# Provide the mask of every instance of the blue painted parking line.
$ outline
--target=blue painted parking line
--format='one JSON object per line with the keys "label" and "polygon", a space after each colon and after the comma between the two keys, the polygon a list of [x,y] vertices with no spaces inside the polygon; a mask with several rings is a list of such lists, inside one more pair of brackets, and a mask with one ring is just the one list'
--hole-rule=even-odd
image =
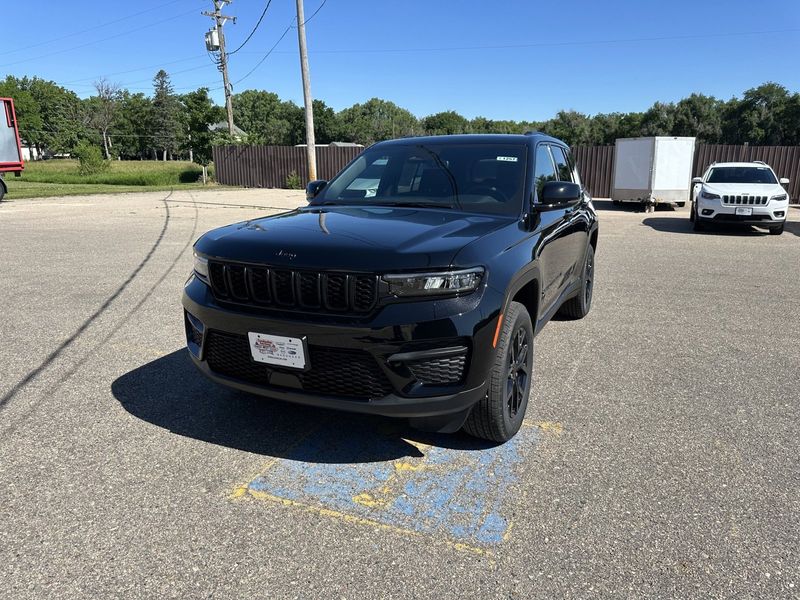
{"label": "blue painted parking line", "polygon": [[[460,436],[432,436],[423,443],[390,435],[369,432],[345,422],[340,426],[328,426],[310,435],[281,458],[271,462],[268,468],[234,493],[236,497],[249,496],[268,499],[355,521],[410,533],[436,536],[457,545],[484,547],[500,544],[508,534],[512,525],[505,509],[514,502],[508,495],[511,487],[517,480],[523,462],[534,450],[542,430],[538,427],[523,427],[515,438],[505,444],[493,447]],[[371,457],[370,462],[354,461],[354,457]]]}

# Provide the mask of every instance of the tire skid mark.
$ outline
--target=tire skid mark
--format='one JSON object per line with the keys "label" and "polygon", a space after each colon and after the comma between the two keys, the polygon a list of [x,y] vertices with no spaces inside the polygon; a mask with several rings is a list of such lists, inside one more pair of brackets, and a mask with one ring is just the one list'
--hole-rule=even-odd
{"label": "tire skid mark", "polygon": [[[32,370],[0,398],[0,412],[4,409],[17,393],[34,380],[55,360],[79,338],[110,306],[129,286],[149,262],[164,240],[171,218],[169,202],[174,191],[172,189],[161,201],[164,205],[166,212],[160,233],[147,253],[130,275],[100,307],[82,323],[80,327],[45,358],[37,367]],[[198,224],[198,210],[195,205],[195,215],[191,236],[167,270],[148,291],[145,295],[112,330],[90,350],[57,381],[57,386],[65,382],[104,344],[131,318],[152,295],[157,287],[161,284],[175,267],[194,239]],[[22,422],[37,408],[38,402],[22,416]],[[17,426],[12,426],[5,429],[6,434],[12,432]],[[194,196],[189,192],[190,197],[194,202]]]}

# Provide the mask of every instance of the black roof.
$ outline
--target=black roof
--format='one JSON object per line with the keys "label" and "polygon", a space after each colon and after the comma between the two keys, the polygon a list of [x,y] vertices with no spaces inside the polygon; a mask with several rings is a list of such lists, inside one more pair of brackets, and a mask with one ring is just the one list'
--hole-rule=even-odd
{"label": "black roof", "polygon": [[564,142],[540,132],[529,132],[525,134],[463,134],[410,137],[388,140],[379,142],[375,145],[403,145],[420,143],[429,144],[462,143],[479,144],[491,144],[532,145],[540,141],[547,141],[565,145]]}

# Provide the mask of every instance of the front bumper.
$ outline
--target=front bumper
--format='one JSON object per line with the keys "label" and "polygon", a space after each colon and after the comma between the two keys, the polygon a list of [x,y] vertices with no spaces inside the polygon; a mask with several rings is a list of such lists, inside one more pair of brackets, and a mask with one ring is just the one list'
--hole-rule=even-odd
{"label": "front bumper", "polygon": [[[752,205],[740,206],[725,204],[720,200],[708,200],[700,198],[697,202],[697,214],[703,221],[712,221],[716,223],[727,223],[767,227],[776,226],[785,222],[788,211],[789,200],[778,202],[771,200],[765,205]],[[737,209],[750,209],[751,215],[737,214]]]}
{"label": "front bumper", "polygon": [[[494,358],[492,340],[502,298],[488,286],[466,297],[391,304],[364,319],[260,310],[227,306],[217,302],[207,284],[192,276],[185,286],[182,301],[185,311],[188,347],[194,363],[203,374],[222,385],[284,401],[348,411],[414,419],[446,417],[460,425],[471,407],[485,395],[488,372]],[[301,371],[256,363],[242,347],[249,331],[305,339],[310,351],[308,370]],[[463,356],[454,357],[454,363],[438,362],[435,369],[417,368],[443,349],[463,349]],[[461,375],[448,381],[447,370],[451,364],[460,369]],[[370,385],[362,392],[355,378],[369,377]],[[216,344],[219,338],[230,344],[223,348]]]}

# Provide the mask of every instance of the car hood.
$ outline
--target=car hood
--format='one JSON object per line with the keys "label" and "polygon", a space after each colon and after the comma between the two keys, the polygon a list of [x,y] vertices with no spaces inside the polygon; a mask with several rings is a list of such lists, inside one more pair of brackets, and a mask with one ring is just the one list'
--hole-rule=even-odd
{"label": "car hood", "polygon": [[703,183],[704,189],[710,192],[722,195],[774,196],[787,193],[783,187],[778,184],[750,184],[728,183]]}
{"label": "car hood", "polygon": [[210,231],[199,239],[195,246],[197,251],[209,257],[287,267],[385,272],[398,269],[405,270],[448,267],[460,248],[514,220],[509,217],[480,215],[448,210],[389,207],[341,207],[303,208],[291,212],[234,224]]}

